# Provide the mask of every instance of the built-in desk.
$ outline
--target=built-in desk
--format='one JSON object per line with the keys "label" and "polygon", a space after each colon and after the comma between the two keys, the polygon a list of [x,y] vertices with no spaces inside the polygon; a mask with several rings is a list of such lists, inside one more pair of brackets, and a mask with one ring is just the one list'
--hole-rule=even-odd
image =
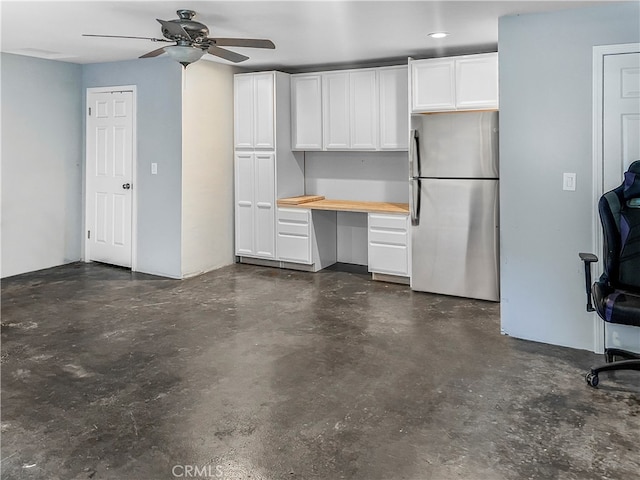
{"label": "built-in desk", "polygon": [[375,279],[402,278],[404,283],[409,281],[410,269],[409,205],[405,203],[373,202],[325,199],[323,196],[311,195],[278,199],[277,232],[277,248],[279,260],[292,264],[309,265],[312,271],[317,271],[336,262],[336,212],[352,212],[368,214],[367,228],[368,258],[367,264]]}
{"label": "built-in desk", "polygon": [[391,214],[409,214],[409,205],[405,203],[375,202],[363,201],[338,200],[326,199],[322,196],[312,195],[301,196],[279,199],[277,203],[279,207],[302,208],[316,210],[344,211],[349,212],[374,213]]}

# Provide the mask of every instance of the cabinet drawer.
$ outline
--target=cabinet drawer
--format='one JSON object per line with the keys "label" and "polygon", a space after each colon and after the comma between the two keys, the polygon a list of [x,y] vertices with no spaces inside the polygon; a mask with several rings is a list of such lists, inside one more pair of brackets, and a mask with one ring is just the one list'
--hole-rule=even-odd
{"label": "cabinet drawer", "polygon": [[292,235],[278,232],[278,255],[280,260],[300,263],[311,264],[311,242],[309,236],[304,236]]}
{"label": "cabinet drawer", "polygon": [[369,214],[368,240],[370,244],[382,244],[407,247],[408,243],[408,224],[406,215],[393,215]]}
{"label": "cabinet drawer", "polygon": [[369,242],[368,257],[369,271],[373,272],[396,275],[408,276],[408,247],[406,246],[384,244],[384,245]]}
{"label": "cabinet drawer", "polygon": [[278,208],[278,219],[288,222],[301,223],[309,223],[309,219],[310,209],[286,208]]}
{"label": "cabinet drawer", "polygon": [[284,234],[302,236],[308,237],[310,233],[309,210],[278,208],[278,221],[277,230],[278,234]]}
{"label": "cabinet drawer", "polygon": [[297,236],[309,237],[309,225],[306,223],[301,223],[279,220],[278,223],[278,229],[277,227],[278,234],[283,234]]}
{"label": "cabinet drawer", "polygon": [[370,244],[381,244],[398,246],[402,246],[406,247],[408,244],[408,236],[406,231],[392,230],[380,230],[378,229],[369,227],[368,238]]}
{"label": "cabinet drawer", "polygon": [[387,215],[370,213],[368,218],[369,224],[369,228],[387,229],[396,230],[402,230],[406,232],[408,227],[407,222],[407,215]]}

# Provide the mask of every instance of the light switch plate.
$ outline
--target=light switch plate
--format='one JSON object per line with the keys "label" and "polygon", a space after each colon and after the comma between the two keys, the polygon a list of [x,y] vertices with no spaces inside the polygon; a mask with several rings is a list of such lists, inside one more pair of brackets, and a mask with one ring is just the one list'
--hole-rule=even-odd
{"label": "light switch plate", "polygon": [[570,191],[575,191],[576,189],[576,173],[563,173],[563,190]]}
{"label": "light switch plate", "polygon": [[152,163],[151,166],[151,174],[156,175],[157,173],[157,163]]}

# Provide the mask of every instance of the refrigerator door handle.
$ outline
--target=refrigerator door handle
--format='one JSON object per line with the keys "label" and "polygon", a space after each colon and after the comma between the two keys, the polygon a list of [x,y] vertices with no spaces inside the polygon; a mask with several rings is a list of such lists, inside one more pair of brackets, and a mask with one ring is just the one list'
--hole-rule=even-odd
{"label": "refrigerator door handle", "polygon": [[411,224],[415,226],[419,225],[420,215],[421,182],[419,178],[415,177],[410,179],[410,191],[411,197],[410,206]]}
{"label": "refrigerator door handle", "polygon": [[414,129],[415,130],[411,130],[410,139],[409,164],[410,177],[412,178],[420,176],[420,163],[419,140],[419,135],[418,131]]}

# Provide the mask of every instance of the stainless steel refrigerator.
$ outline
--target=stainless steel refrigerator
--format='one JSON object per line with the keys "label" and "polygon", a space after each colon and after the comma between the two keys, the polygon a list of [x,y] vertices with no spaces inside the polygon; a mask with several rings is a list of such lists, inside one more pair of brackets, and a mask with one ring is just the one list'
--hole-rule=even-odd
{"label": "stainless steel refrigerator", "polygon": [[495,301],[499,300],[499,204],[498,137],[498,112],[462,112],[421,115],[412,117],[411,143],[409,156],[410,186],[410,202],[412,226],[412,263],[411,286],[413,290]]}

